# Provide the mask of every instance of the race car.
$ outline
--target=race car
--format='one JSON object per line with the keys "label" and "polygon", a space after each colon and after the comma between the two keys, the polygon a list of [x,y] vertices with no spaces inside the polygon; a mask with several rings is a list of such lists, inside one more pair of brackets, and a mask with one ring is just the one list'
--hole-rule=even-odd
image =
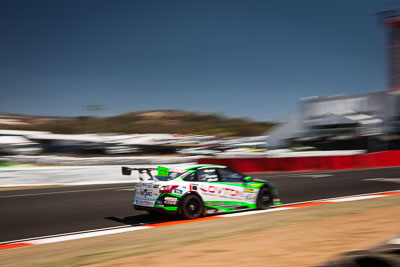
{"label": "race car", "polygon": [[[266,209],[272,206],[281,204],[277,190],[272,183],[262,180],[257,180],[233,170],[225,166],[217,165],[197,165],[182,169],[171,169],[160,166],[157,168],[136,168],[122,167],[122,175],[131,175],[131,171],[138,171],[140,182],[136,183],[135,197],[134,195],[133,205],[136,210],[145,210],[152,214],[169,213],[179,215],[186,219],[195,219],[209,214],[226,213],[251,209]],[[157,175],[153,175],[156,171]]]}

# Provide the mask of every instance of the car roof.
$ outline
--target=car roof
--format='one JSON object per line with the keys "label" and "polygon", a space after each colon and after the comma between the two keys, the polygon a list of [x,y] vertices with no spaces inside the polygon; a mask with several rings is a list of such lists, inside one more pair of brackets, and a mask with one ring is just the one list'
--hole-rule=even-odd
{"label": "car roof", "polygon": [[190,166],[186,168],[187,171],[192,170],[196,170],[202,168],[210,167],[219,168],[226,168],[226,166],[220,165],[204,164],[206,165],[196,165]]}

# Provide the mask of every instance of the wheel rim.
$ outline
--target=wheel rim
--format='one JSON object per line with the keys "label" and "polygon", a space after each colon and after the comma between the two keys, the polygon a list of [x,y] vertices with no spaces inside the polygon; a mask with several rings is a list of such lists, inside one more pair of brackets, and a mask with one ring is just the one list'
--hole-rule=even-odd
{"label": "wheel rim", "polygon": [[268,191],[264,191],[262,195],[261,196],[261,201],[263,205],[267,206],[271,203],[271,199],[270,195]]}
{"label": "wheel rim", "polygon": [[189,200],[186,206],[186,208],[187,214],[188,214],[192,217],[197,216],[199,214],[200,210],[200,205],[198,201],[194,199],[190,199],[192,200]]}

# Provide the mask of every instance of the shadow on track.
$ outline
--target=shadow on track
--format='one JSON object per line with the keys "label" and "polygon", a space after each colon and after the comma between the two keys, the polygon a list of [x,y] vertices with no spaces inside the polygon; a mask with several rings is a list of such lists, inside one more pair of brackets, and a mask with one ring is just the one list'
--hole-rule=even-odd
{"label": "shadow on track", "polygon": [[180,221],[184,220],[185,219],[176,216],[168,215],[161,215],[143,214],[139,214],[141,215],[137,215],[120,218],[112,216],[110,217],[104,217],[104,219],[110,220],[116,222],[126,225],[134,226],[138,226],[149,225],[157,223],[167,222]]}

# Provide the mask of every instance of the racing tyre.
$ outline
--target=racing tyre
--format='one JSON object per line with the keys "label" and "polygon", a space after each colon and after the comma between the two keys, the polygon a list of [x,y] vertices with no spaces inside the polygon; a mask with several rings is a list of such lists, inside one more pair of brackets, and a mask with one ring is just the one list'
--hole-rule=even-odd
{"label": "racing tyre", "polygon": [[198,218],[203,215],[204,206],[202,201],[199,196],[193,195],[188,195],[188,196],[184,198],[181,208],[181,215],[186,219],[194,219]]}
{"label": "racing tyre", "polygon": [[269,188],[265,187],[262,187],[259,192],[257,198],[256,204],[258,209],[263,209],[261,210],[268,209],[273,203],[273,196]]}

